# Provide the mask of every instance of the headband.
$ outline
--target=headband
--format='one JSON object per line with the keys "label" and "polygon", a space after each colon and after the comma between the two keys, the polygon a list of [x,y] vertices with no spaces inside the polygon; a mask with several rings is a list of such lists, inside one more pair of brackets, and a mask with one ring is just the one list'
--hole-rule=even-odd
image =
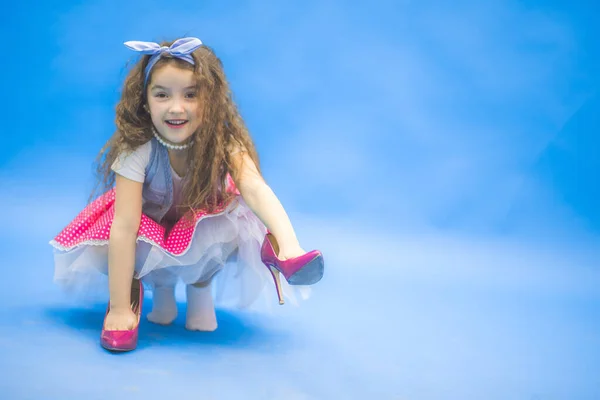
{"label": "headband", "polygon": [[202,44],[201,40],[193,37],[177,39],[170,47],[162,46],[154,42],[132,41],[125,42],[124,45],[130,49],[143,54],[151,55],[150,59],[145,69],[145,74],[144,85],[146,85],[150,71],[163,54],[166,53],[174,57],[184,60],[193,65],[195,65],[195,63],[191,53],[201,46]]}

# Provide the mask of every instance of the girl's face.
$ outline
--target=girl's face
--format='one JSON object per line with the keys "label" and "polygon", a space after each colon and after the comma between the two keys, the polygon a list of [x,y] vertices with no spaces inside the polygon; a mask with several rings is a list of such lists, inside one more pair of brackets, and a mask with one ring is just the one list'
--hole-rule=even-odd
{"label": "girl's face", "polygon": [[152,121],[158,133],[165,139],[174,144],[183,144],[194,134],[200,123],[199,104],[195,82],[192,71],[178,68],[172,65],[168,64],[152,72],[151,81],[147,90],[148,105]]}

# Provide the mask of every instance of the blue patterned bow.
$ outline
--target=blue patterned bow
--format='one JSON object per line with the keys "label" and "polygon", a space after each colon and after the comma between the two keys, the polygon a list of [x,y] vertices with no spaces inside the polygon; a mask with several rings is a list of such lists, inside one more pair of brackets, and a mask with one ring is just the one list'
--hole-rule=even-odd
{"label": "blue patterned bow", "polygon": [[124,45],[130,49],[140,53],[152,55],[145,70],[145,76],[144,85],[146,85],[150,72],[153,67],[160,58],[162,54],[167,53],[174,57],[179,58],[188,62],[194,66],[195,63],[191,53],[202,45],[201,40],[193,37],[177,39],[170,47],[162,46],[154,42],[132,41],[125,42]]}

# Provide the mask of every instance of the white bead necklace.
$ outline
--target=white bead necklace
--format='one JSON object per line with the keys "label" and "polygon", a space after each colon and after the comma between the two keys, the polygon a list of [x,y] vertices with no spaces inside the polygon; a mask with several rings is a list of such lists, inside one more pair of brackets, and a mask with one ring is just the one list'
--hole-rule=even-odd
{"label": "white bead necklace", "polygon": [[156,131],[153,127],[152,129],[153,133],[157,140],[164,146],[170,149],[177,150],[183,150],[189,147],[192,143],[192,141],[182,145],[176,145],[168,143],[165,142]]}

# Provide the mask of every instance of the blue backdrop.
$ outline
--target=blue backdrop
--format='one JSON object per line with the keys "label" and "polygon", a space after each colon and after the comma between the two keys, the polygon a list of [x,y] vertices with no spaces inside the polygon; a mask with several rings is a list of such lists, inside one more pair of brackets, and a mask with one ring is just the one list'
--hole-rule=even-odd
{"label": "blue backdrop", "polygon": [[[218,399],[314,399],[339,398],[426,399],[600,399],[600,353],[598,239],[600,233],[598,131],[600,126],[598,5],[594,2],[524,1],[384,1],[225,2],[108,0],[36,2],[26,0],[6,6],[2,26],[4,45],[2,55],[4,120],[0,156],[0,196],[4,277],[0,282],[0,389],[9,399],[52,398],[158,398],[166,395]],[[122,43],[128,40],[158,41],[190,35],[199,37],[221,57],[238,104],[257,145],[265,177],[288,211],[304,248],[320,248],[326,257],[326,275],[306,304],[278,308],[272,316],[219,309],[220,328],[212,334],[186,333],[180,320],[168,329],[143,322],[139,350],[117,358],[102,351],[97,343],[105,305],[75,302],[52,285],[52,252],[48,243],[84,205],[92,185],[92,161],[114,130],[114,109],[127,68],[137,58]]]}

